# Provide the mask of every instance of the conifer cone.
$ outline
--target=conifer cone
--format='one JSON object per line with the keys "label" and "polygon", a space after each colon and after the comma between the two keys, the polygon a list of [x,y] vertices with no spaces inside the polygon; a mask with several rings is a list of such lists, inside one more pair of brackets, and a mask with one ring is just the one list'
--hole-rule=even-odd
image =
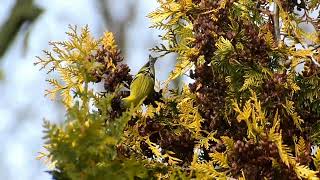
{"label": "conifer cone", "polygon": [[[96,52],[88,57],[89,62],[90,61],[94,61],[98,62],[102,64],[102,68],[95,72],[93,72],[93,76],[96,78],[96,82],[100,82],[103,81],[104,83],[104,87],[107,92],[114,92],[118,85],[122,83],[126,84],[128,87],[132,80],[132,75],[129,74],[130,70],[130,68],[125,64],[120,64],[122,63],[124,58],[122,56],[120,50],[116,50],[115,52],[112,52],[106,48],[102,45]],[[110,59],[114,67],[111,66],[107,63],[110,63]]]}

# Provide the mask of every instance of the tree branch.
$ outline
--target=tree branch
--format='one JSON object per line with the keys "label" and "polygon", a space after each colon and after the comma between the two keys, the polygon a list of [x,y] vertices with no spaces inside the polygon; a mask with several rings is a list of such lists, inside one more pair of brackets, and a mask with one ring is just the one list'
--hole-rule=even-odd
{"label": "tree branch", "polygon": [[280,27],[279,23],[280,25],[279,20],[279,8],[275,0],[274,3],[274,15],[273,13],[274,21],[274,27],[276,42],[278,43],[280,40]]}
{"label": "tree branch", "polygon": [[125,19],[121,21],[115,21],[115,20],[111,13],[108,5],[109,0],[98,0],[100,10],[102,15],[105,20],[105,22],[110,31],[112,31],[115,35],[117,43],[124,54],[126,54],[125,50],[126,44],[126,31],[128,27],[128,24],[134,20],[136,16],[137,12],[137,7],[135,3],[131,3],[128,9],[128,13]]}
{"label": "tree branch", "polygon": [[22,25],[26,22],[33,22],[41,13],[42,11],[43,10],[33,4],[33,0],[17,0],[13,8],[9,17],[1,27],[0,30],[0,57],[2,57],[10,45],[17,34]]}

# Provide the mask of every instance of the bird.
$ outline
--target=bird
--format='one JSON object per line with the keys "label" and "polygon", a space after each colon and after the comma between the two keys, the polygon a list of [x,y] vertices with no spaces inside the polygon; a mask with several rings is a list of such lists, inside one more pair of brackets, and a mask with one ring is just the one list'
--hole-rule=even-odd
{"label": "bird", "polygon": [[149,59],[147,63],[141,68],[135,76],[130,86],[130,94],[129,96],[122,99],[121,103],[123,107],[128,108],[132,106],[136,106],[146,98],[153,92],[154,92],[155,78],[155,70],[154,65],[157,59],[157,58],[153,57],[149,54]]}

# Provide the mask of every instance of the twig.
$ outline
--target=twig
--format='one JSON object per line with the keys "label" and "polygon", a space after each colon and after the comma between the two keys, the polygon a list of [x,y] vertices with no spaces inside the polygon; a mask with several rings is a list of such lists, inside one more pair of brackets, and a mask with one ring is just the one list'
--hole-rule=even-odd
{"label": "twig", "polygon": [[274,21],[274,27],[276,42],[278,43],[280,40],[280,27],[279,23],[280,25],[279,20],[279,8],[275,0],[274,3],[274,15],[273,13]]}
{"label": "twig", "polygon": [[313,49],[311,50],[313,51],[318,49],[319,47],[320,49],[320,45],[315,45]]}
{"label": "twig", "polygon": [[12,42],[14,38],[17,34],[22,25],[26,22],[33,22],[41,13],[42,11],[43,10],[33,4],[33,0],[17,0],[13,8],[9,17],[0,28],[0,57],[2,57]]}

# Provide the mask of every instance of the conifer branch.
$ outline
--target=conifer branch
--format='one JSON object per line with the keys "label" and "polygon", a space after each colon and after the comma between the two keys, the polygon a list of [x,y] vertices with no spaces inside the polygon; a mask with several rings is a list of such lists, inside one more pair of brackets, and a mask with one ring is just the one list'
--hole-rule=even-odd
{"label": "conifer branch", "polygon": [[279,6],[278,6],[276,1],[274,1],[274,11],[273,13],[274,31],[277,45],[279,43],[280,39],[280,24],[279,20],[280,22],[279,11]]}

